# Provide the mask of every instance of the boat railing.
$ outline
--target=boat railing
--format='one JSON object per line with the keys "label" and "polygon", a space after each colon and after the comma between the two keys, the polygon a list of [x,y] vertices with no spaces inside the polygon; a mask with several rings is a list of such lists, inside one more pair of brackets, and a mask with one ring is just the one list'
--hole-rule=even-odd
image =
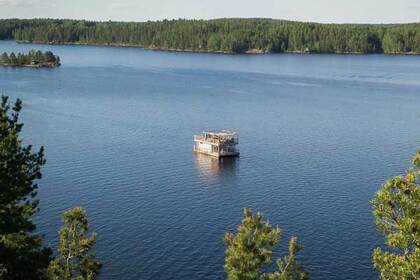
{"label": "boat railing", "polygon": [[200,134],[202,135],[195,135],[194,138],[195,141],[209,142],[211,143],[220,144],[235,145],[239,143],[237,135],[231,136],[223,136]]}

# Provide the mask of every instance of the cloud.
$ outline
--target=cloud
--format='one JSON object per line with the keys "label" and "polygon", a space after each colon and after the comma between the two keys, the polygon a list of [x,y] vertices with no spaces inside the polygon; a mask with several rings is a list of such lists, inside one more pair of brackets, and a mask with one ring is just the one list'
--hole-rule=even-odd
{"label": "cloud", "polygon": [[112,1],[114,2],[109,3],[108,8],[112,10],[116,9],[123,10],[129,10],[139,8],[139,5],[137,3],[125,2],[118,2]]}
{"label": "cloud", "polygon": [[0,7],[21,7],[25,8],[28,7],[32,7],[36,5],[40,6],[45,5],[54,5],[53,0],[0,0]]}
{"label": "cloud", "polygon": [[31,6],[37,3],[34,3],[39,1],[35,0],[0,0],[0,6],[4,6],[17,7]]}

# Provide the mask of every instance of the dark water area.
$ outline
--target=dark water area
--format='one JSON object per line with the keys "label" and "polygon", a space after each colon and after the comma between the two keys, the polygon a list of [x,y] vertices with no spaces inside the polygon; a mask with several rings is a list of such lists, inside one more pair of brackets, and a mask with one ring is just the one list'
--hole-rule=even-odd
{"label": "dark water area", "polygon": [[[385,179],[403,173],[420,143],[420,56],[352,55],[222,55],[149,51],[133,48],[30,45],[4,41],[0,43],[0,51],[51,50],[61,57],[62,65],[59,69],[34,69],[0,68],[0,93],[23,99],[24,142],[45,146],[47,161],[39,192],[41,212],[36,216],[39,232],[45,235],[46,243],[56,247],[62,212],[74,206],[84,206],[87,210],[91,229],[98,233],[96,253],[103,263],[100,279],[224,279],[224,233],[235,228],[240,221],[244,207],[263,212],[272,224],[279,224],[282,229],[282,241],[275,251],[276,256],[286,255],[288,239],[294,234],[305,247],[299,259],[309,271],[312,279],[378,279],[371,265],[372,250],[383,243],[383,238],[375,229],[369,202]],[[240,135],[241,158],[219,162],[210,157],[194,155],[192,136],[204,129],[222,129],[236,130]]]}

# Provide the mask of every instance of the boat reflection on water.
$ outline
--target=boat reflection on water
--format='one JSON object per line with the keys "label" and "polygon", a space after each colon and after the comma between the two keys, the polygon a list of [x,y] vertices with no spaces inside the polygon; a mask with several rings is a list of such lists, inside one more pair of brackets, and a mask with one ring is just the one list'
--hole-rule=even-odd
{"label": "boat reflection on water", "polygon": [[201,175],[205,178],[211,181],[217,179],[235,176],[238,157],[221,157],[221,158],[210,156],[205,154],[195,153],[195,157],[196,165]]}

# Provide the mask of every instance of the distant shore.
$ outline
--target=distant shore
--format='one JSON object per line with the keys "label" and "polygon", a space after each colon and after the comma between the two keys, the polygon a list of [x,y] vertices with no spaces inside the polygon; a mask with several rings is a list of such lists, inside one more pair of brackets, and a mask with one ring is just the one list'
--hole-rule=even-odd
{"label": "distant shore", "polygon": [[[135,44],[109,43],[93,43],[71,42],[54,42],[32,41],[15,40],[16,43],[21,44],[32,44],[55,45],[63,45],[86,46],[99,46],[108,47],[131,48],[139,48],[147,50],[161,51],[170,52],[186,52],[197,53],[220,54],[246,54],[250,55],[271,54],[280,54],[277,52],[270,52],[259,49],[251,49],[240,52],[218,51],[203,49],[182,49],[166,48],[154,46],[146,46]],[[414,52],[405,52],[383,53],[374,53],[352,52],[317,52],[306,49],[301,51],[290,51],[286,50],[280,53],[293,54],[325,54],[348,55],[365,55],[374,54],[397,55],[420,55],[420,53]]]}
{"label": "distant shore", "polygon": [[414,55],[420,54],[420,23],[394,24],[329,24],[306,22],[298,22],[279,20],[255,18],[231,18],[233,19],[189,20],[184,19],[140,22],[95,21],[56,19],[0,19],[0,39],[12,39],[18,42],[28,42],[48,44],[95,45],[100,46],[135,47],[153,50],[184,52],[235,54],[266,54],[270,53],[327,54],[391,54]]}

